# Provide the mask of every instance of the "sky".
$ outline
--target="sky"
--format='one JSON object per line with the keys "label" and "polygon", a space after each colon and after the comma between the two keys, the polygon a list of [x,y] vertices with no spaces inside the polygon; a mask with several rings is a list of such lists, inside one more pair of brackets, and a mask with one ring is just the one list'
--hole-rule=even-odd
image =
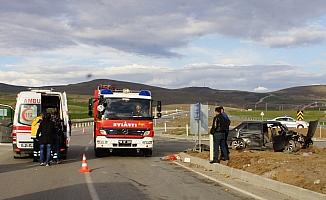
{"label": "sky", "polygon": [[110,79],[140,83],[167,88],[198,87],[207,87],[223,90],[239,90],[257,92],[267,92],[301,85],[326,85],[326,0],[309,1],[305,0],[168,0],[161,1],[151,0],[26,0],[0,0],[0,83],[29,86],[60,85],[83,82],[95,79]]}

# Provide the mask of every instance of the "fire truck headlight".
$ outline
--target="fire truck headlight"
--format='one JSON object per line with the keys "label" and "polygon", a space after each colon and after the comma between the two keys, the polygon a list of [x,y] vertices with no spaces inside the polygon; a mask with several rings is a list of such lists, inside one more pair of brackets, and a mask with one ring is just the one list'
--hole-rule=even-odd
{"label": "fire truck headlight", "polygon": [[105,135],[107,135],[107,132],[106,131],[102,129],[101,131],[100,129],[100,134]]}
{"label": "fire truck headlight", "polygon": [[143,135],[146,136],[150,135],[150,131],[145,131]]}

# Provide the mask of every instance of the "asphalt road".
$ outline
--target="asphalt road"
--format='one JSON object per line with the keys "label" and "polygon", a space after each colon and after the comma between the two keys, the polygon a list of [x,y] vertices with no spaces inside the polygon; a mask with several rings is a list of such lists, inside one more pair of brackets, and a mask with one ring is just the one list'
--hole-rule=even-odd
{"label": "asphalt road", "polygon": [[[225,191],[225,187],[186,170],[170,162],[159,160],[162,156],[181,151],[189,147],[193,147],[193,143],[186,140],[169,139],[160,137],[156,137],[153,157],[150,158],[135,154],[121,154],[100,158],[94,156],[92,144],[92,138],[89,127],[84,135],[80,129],[74,129],[70,149],[68,155],[68,159],[59,165],[53,165],[49,167],[42,167],[37,164],[32,162],[30,158],[20,159],[12,159],[11,146],[0,146],[0,199],[70,199],[91,199],[95,200],[100,199],[157,199],[161,200],[180,199],[189,199],[193,200],[198,199],[250,199],[242,194],[231,190]],[[80,172],[82,153],[85,153],[92,172],[88,174],[81,174]]]}

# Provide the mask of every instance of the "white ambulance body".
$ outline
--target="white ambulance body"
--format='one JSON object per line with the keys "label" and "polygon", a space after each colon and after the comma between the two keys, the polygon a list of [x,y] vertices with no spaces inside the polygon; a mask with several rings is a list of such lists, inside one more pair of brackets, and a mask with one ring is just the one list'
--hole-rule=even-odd
{"label": "white ambulance body", "polygon": [[60,147],[60,150],[63,158],[65,158],[69,145],[71,130],[68,112],[67,100],[66,93],[54,92],[50,90],[32,90],[30,91],[23,91],[19,93],[18,92],[13,123],[12,140],[13,145],[14,157],[20,157],[32,154],[33,150],[33,141],[31,137],[31,124],[33,119],[39,115],[44,112],[57,112],[63,122],[64,140]]}

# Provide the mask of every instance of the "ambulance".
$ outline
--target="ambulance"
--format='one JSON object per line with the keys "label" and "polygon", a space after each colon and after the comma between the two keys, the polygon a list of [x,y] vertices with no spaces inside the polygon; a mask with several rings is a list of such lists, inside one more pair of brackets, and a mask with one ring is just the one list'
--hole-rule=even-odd
{"label": "ambulance", "polygon": [[29,91],[23,91],[17,94],[17,99],[13,123],[12,140],[13,150],[14,154],[14,158],[32,155],[33,151],[33,141],[31,137],[31,124],[33,119],[41,114],[45,112],[58,114],[63,125],[64,138],[60,146],[61,158],[65,158],[67,154],[71,133],[71,125],[68,113],[68,109],[66,93],[56,92],[49,90],[31,90]]}

